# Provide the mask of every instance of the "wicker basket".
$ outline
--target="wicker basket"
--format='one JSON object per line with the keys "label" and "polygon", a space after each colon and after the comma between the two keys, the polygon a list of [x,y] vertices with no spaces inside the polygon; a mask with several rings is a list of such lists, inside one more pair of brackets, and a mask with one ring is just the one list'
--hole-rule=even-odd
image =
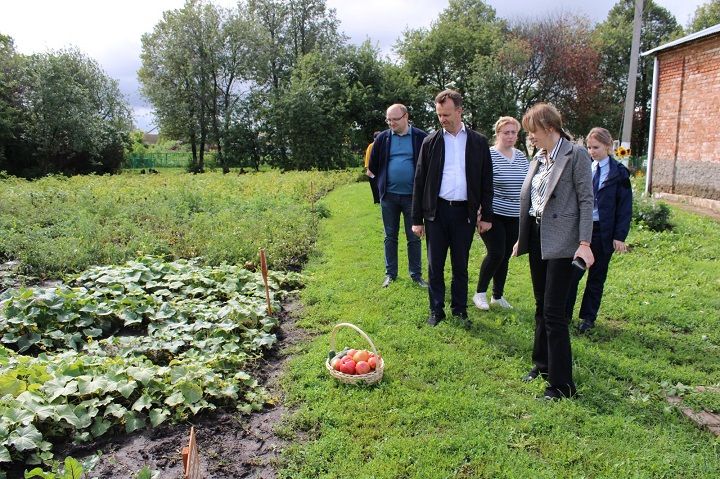
{"label": "wicker basket", "polygon": [[355,325],[348,323],[339,323],[333,329],[330,336],[330,347],[332,351],[336,350],[335,337],[338,330],[343,327],[347,327],[352,329],[359,333],[369,344],[378,361],[375,369],[366,374],[358,375],[349,375],[336,370],[331,365],[331,360],[341,355],[337,354],[334,358],[327,358],[325,365],[330,375],[344,383],[351,384],[363,383],[372,384],[379,382],[383,378],[384,364],[384,359],[380,357],[374,344],[367,334]]}

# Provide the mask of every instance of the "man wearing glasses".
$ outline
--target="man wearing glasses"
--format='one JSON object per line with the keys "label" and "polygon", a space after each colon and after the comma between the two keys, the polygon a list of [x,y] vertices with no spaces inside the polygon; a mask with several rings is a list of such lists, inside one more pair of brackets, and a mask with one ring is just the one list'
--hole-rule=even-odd
{"label": "man wearing glasses", "polygon": [[421,254],[421,239],[412,232],[412,198],[415,167],[422,142],[427,135],[424,131],[410,125],[407,107],[401,104],[393,104],[386,110],[386,122],[390,128],[380,133],[376,138],[373,145],[368,170],[376,177],[384,228],[385,278],[381,287],[388,287],[398,276],[398,240],[400,216],[402,212],[407,242],[408,268],[411,279],[419,286],[426,288],[428,284],[422,279]]}

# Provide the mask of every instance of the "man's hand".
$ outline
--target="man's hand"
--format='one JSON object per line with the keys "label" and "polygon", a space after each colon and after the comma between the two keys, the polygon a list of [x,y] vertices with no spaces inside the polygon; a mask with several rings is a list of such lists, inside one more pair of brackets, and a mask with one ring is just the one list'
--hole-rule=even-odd
{"label": "man's hand", "polygon": [[412,228],[412,232],[417,236],[421,239],[424,235],[424,226],[422,225],[413,225]]}
{"label": "man's hand", "polygon": [[628,247],[626,243],[622,241],[617,240],[613,240],[613,243],[614,251],[620,254],[622,254],[628,252]]}
{"label": "man's hand", "polygon": [[515,241],[517,242],[513,245],[511,256],[516,257],[518,256],[519,241]]}
{"label": "man's hand", "polygon": [[368,168],[366,171],[366,175],[371,178],[374,178],[375,177],[374,173],[372,173]]}
{"label": "man's hand", "polygon": [[479,234],[482,234],[488,231],[492,228],[492,223],[478,220],[477,223],[477,230]]}

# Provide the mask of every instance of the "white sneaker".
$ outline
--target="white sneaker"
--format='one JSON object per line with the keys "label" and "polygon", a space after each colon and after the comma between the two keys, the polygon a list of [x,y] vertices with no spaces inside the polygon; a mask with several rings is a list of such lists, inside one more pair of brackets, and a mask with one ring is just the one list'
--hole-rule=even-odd
{"label": "white sneaker", "polygon": [[503,297],[499,299],[494,299],[496,298],[492,297],[490,303],[492,305],[497,305],[505,309],[513,309],[512,305],[510,305],[508,301]]}
{"label": "white sneaker", "polygon": [[489,305],[487,301],[486,293],[476,293],[473,297],[473,302],[478,309],[483,310],[489,310]]}

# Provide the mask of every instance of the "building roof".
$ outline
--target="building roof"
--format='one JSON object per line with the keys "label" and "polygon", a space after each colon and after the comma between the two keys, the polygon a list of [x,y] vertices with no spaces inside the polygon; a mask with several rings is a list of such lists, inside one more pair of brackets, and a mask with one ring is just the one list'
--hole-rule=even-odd
{"label": "building roof", "polygon": [[696,40],[702,39],[720,32],[720,23],[681,38],[657,47],[642,53],[641,56],[646,56],[652,54],[656,54],[662,51],[677,47]]}

